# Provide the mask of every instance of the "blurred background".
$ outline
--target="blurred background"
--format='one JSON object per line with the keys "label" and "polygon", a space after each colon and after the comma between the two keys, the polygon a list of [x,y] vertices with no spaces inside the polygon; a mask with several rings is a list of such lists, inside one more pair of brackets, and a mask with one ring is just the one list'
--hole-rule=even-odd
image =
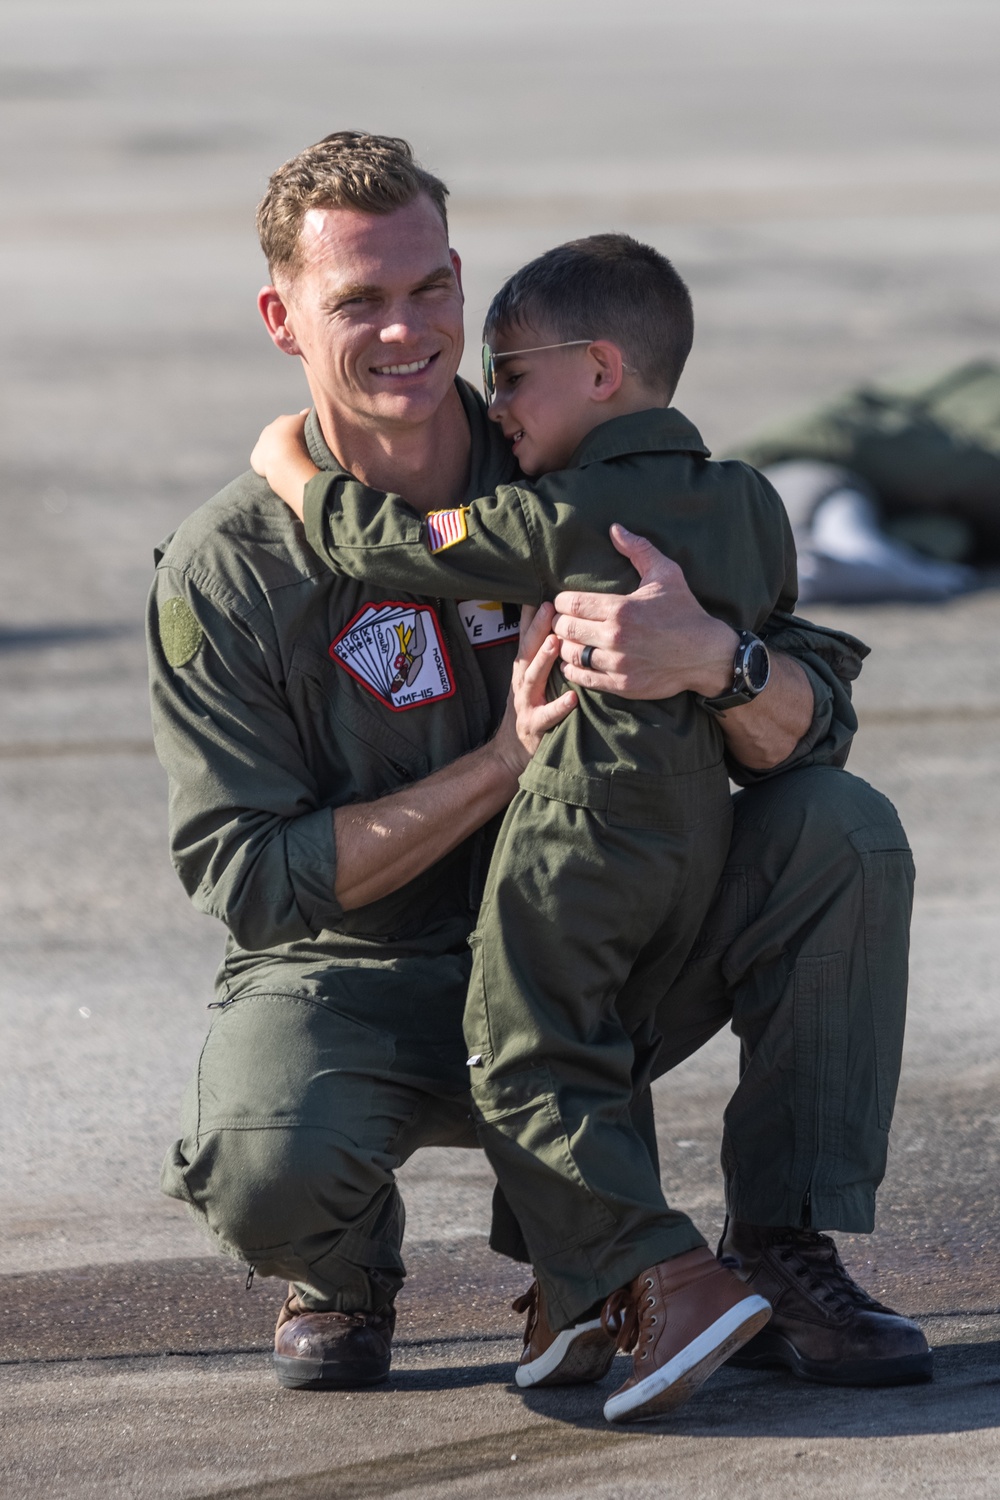
{"label": "blurred background", "polygon": [[[4,0],[0,10],[0,333],[0,787],[0,1077],[3,1089],[0,1272],[201,1255],[203,1243],[178,1206],[157,1195],[158,1165],[199,1047],[223,932],[189,909],[166,855],[164,780],[150,748],[141,622],[155,542],[241,469],[262,423],[304,401],[298,366],[272,349],[253,305],[264,274],[252,217],[270,171],[304,145],[345,126],[402,134],[451,186],[453,240],[465,260],[471,379],[483,310],[500,280],[533,253],[572,236],[616,227],[652,241],[675,261],[694,291],[698,339],[677,399],[717,453],[854,383],[901,370],[931,373],[968,357],[1000,356],[1000,90],[995,83],[1000,11],[993,0],[669,0],[346,3],[340,0]],[[877,648],[857,689],[862,729],[852,766],[894,797],[918,855],[912,1024],[893,1157],[870,1262],[871,1289],[938,1286],[942,1266],[974,1298],[997,1142],[1000,1035],[992,952],[997,920],[997,594],[986,588],[940,606],[816,607],[811,614],[855,631]],[[725,1036],[660,1089],[665,1171],[672,1195],[711,1231],[722,1216],[717,1158],[721,1111],[736,1073],[731,1037]],[[476,1154],[436,1153],[409,1167],[413,1242],[481,1236],[490,1182]]]}

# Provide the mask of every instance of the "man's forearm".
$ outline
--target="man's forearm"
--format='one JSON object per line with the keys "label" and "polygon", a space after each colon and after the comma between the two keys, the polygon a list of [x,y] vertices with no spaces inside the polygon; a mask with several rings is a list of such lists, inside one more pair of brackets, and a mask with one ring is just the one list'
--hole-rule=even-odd
{"label": "man's forearm", "polygon": [[771,677],[764,691],[750,703],[725,711],[719,718],[730,755],[750,770],[763,771],[773,768],[789,757],[812,724],[815,706],[813,692],[807,674],[795,659],[780,653],[771,653]]}
{"label": "man's forearm", "polygon": [[491,742],[436,772],[377,801],[353,804],[336,809],[333,814],[337,852],[336,897],[344,911],[362,907],[401,888],[452,850],[507,806],[517,788],[517,777]]}

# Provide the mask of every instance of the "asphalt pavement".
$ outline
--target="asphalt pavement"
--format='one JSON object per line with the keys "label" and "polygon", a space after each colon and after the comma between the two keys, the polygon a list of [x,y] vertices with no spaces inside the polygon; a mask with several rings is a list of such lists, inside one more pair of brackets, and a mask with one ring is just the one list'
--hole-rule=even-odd
{"label": "asphalt pavement", "polygon": [[[1000,97],[994,78],[1000,13],[985,0],[645,3],[541,0],[467,11],[448,0],[415,5],[207,0],[5,0],[0,13],[0,272],[5,293],[0,391],[0,1080],[0,1388],[0,1493],[25,1500],[43,1496],[497,1496],[997,1495],[1000,1486],[1000,1282],[995,1197],[1000,1150],[1000,1023],[993,955],[1000,914],[998,770],[1000,591],[990,586],[948,605],[813,609],[874,646],[856,690],[862,727],[850,765],[896,802],[918,866],[909,1033],[896,1123],[875,1235],[842,1238],[847,1262],[871,1291],[921,1320],[938,1353],[932,1386],[867,1394],[802,1386],[780,1374],[723,1371],[675,1417],[634,1433],[606,1429],[597,1391],[521,1394],[511,1382],[522,1276],[485,1249],[491,1178],[478,1152],[428,1151],[403,1169],[411,1263],[391,1384],[353,1396],[283,1392],[271,1380],[266,1354],[281,1289],[213,1256],[181,1207],[157,1194],[158,1166],[204,1031],[222,930],[189,909],[165,853],[165,783],[150,746],[141,623],[154,543],[241,468],[262,422],[303,402],[299,372],[270,347],[252,304],[263,275],[252,212],[272,167],[328,130],[355,125],[404,134],[452,186],[453,239],[464,258],[470,348],[492,289],[525,257],[574,234],[625,227],[668,252],[692,284],[699,331],[678,402],[720,452],[775,418],[865,377],[1000,353]],[[668,1192],[712,1235],[721,1224],[720,1119],[737,1067],[732,1037],[722,1036],[657,1088],[658,1127]]]}

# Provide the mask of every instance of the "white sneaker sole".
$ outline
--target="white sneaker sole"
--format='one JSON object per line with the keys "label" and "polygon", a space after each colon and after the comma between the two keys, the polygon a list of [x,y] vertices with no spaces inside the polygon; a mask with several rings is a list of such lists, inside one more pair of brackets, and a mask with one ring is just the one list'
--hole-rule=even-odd
{"label": "white sneaker sole", "polygon": [[604,1416],[610,1422],[621,1422],[651,1417],[679,1406],[689,1399],[712,1373],[765,1325],[771,1314],[770,1304],[760,1296],[754,1295],[746,1298],[719,1318],[666,1364],[635,1385],[610,1397],[604,1406]]}
{"label": "white sneaker sole", "polygon": [[544,1353],[530,1363],[518,1365],[515,1375],[516,1384],[523,1389],[548,1384],[580,1384],[601,1380],[610,1367],[616,1352],[615,1343],[605,1332],[599,1318],[580,1323],[559,1333]]}

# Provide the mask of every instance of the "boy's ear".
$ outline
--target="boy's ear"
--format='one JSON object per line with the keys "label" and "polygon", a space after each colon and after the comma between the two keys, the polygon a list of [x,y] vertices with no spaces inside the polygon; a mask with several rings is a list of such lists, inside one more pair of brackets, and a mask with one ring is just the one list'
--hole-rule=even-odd
{"label": "boy's ear", "polygon": [[591,398],[597,401],[606,401],[615,395],[621,388],[625,371],[623,356],[617,345],[607,340],[596,340],[588,346],[587,353],[592,363],[592,379]]}

